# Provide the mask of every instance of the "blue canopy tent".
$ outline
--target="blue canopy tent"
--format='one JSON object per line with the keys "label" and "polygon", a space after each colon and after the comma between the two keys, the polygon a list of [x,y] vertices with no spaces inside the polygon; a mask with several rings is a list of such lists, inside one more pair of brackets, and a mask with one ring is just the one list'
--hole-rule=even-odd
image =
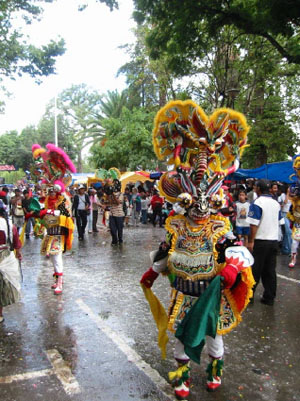
{"label": "blue canopy tent", "polygon": [[236,181],[249,178],[262,179],[267,179],[273,181],[278,181],[286,183],[290,183],[295,182],[291,177],[292,174],[294,174],[293,163],[292,161],[284,161],[286,162],[281,162],[265,164],[262,166],[255,169],[239,169],[234,173],[228,176],[226,180],[236,180]]}

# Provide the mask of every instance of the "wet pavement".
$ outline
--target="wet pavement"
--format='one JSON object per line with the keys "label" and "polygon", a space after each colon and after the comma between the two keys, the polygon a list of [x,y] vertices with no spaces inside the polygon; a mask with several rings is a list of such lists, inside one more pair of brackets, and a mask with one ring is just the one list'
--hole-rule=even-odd
{"label": "wet pavement", "polygon": [[[87,234],[84,242],[78,242],[75,234],[73,250],[64,255],[65,273],[63,295],[55,296],[50,288],[52,281],[52,270],[50,261],[39,255],[40,240],[33,237],[26,241],[23,251],[24,259],[22,264],[24,277],[22,301],[4,309],[5,321],[0,326],[0,401],[54,401],[105,401],[161,401],[174,400],[172,388],[167,382],[168,371],[176,369],[172,354],[172,336],[167,349],[167,359],[162,362],[156,341],[157,331],[139,283],[140,276],[149,266],[149,252],[157,247],[164,234],[164,229],[143,225],[135,228],[131,227],[124,229],[124,243],[122,247],[111,247],[110,234],[101,228],[100,233]],[[205,370],[208,360],[204,349],[201,365],[192,364],[191,401],[232,401],[236,400],[281,401],[300,400],[299,364],[300,360],[300,325],[299,321],[300,299],[300,261],[293,270],[288,269],[288,256],[278,256],[278,295],[274,306],[263,305],[259,301],[262,290],[261,284],[257,289],[254,303],[245,311],[242,323],[233,331],[225,336],[225,361],[222,387],[216,393],[208,393],[205,389]],[[167,279],[161,276],[156,281],[153,288],[166,307],[168,306],[169,288]]]}

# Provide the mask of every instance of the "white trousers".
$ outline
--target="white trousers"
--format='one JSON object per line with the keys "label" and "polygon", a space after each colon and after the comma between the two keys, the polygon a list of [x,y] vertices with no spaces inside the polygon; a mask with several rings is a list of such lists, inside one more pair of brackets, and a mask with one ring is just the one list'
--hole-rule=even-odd
{"label": "white trousers", "polygon": [[[206,336],[206,348],[209,355],[210,356],[217,359],[221,359],[223,357],[224,351],[224,347],[222,335],[218,335],[217,333],[215,338],[208,336]],[[175,343],[174,356],[176,360],[180,360],[185,361],[189,360],[189,357],[185,354],[184,350],[184,346],[182,342],[176,338]]]}
{"label": "white trousers", "polygon": [[292,253],[297,253],[297,250],[299,245],[299,241],[297,241],[293,239],[292,241],[291,250]]}
{"label": "white trousers", "polygon": [[63,273],[63,267],[62,252],[59,253],[54,255],[50,255],[50,258],[52,262],[54,268],[54,272],[60,274],[58,275],[62,275]]}

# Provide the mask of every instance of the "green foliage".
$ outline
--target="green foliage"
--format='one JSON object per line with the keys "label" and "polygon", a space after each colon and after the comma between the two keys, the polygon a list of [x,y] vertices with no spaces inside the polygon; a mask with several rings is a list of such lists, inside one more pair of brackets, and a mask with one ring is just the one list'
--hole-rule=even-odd
{"label": "green foliage", "polygon": [[114,9],[118,9],[118,2],[115,0],[95,0],[101,3],[103,3],[107,5],[110,9],[112,11]]}
{"label": "green foliage", "polygon": [[[102,118],[101,113],[101,96],[96,92],[89,89],[84,83],[80,85],[75,85],[65,90],[59,95],[57,103],[58,119],[60,121],[61,127],[64,133],[68,133],[68,135],[64,135],[65,138],[71,138],[73,143],[73,149],[76,151],[78,172],[82,172],[83,167],[82,156],[82,150],[88,145],[93,142],[95,137],[96,138],[103,135],[103,130],[100,124]],[[49,111],[54,113],[53,107],[54,103],[52,101]],[[71,147],[70,140],[67,145]]]}
{"label": "green foliage", "polygon": [[[40,16],[42,9],[36,5],[37,1],[27,0],[8,0],[6,1],[1,1],[0,10],[1,10],[0,29],[0,77],[7,76],[14,78],[25,73],[33,77],[38,81],[38,77],[46,76],[55,72],[54,66],[56,58],[65,52],[64,42],[62,39],[57,42],[52,40],[50,43],[39,48],[27,43],[24,36],[19,29],[14,27],[12,23],[16,20],[16,16],[23,18],[28,25]],[[47,2],[52,2],[52,0],[47,0]],[[38,2],[43,3],[43,1]]]}
{"label": "green foliage", "polygon": [[282,109],[282,102],[281,97],[274,95],[266,99],[264,105],[264,112],[260,115],[256,115],[255,123],[250,130],[248,142],[250,143],[250,147],[246,149],[242,159],[243,167],[248,168],[258,167],[266,163],[270,163],[280,161],[284,161],[293,156],[297,153],[297,148],[300,144],[300,142],[296,132],[292,128],[291,124],[288,122]]}
{"label": "green foliage", "polygon": [[174,88],[174,82],[175,76],[167,67],[169,61],[167,57],[162,55],[158,59],[154,60],[149,57],[149,49],[146,43],[145,38],[151,30],[145,25],[139,27],[135,30],[136,42],[134,45],[127,45],[123,47],[130,56],[131,60],[119,68],[118,74],[124,74],[126,78],[128,98],[129,105],[132,107],[144,107],[148,109],[154,108],[158,105],[163,106],[167,101],[176,97],[176,92]]}
{"label": "green foliage", "polygon": [[130,110],[124,107],[119,118],[110,118],[103,121],[103,125],[106,131],[105,138],[91,148],[91,160],[94,164],[96,168],[103,168],[108,169],[112,167],[116,167],[120,170],[154,169],[157,164],[156,157],[153,152],[152,139],[152,131],[155,112],[148,112],[142,108]]}
{"label": "green foliage", "polygon": [[188,61],[192,60],[193,55],[201,56],[201,50],[205,49],[207,37],[217,38],[224,27],[229,26],[235,26],[241,34],[254,35],[264,38],[280,53],[281,57],[287,59],[289,63],[295,63],[300,64],[300,43],[299,39],[300,9],[298,0],[290,0],[287,5],[286,0],[278,0],[274,1],[266,0],[173,0],[169,1],[161,0],[134,0],[135,8],[134,17],[138,23],[148,22],[152,25],[152,29],[148,36],[148,42],[151,48],[151,56],[157,58],[163,51],[175,56],[177,55],[184,56]]}
{"label": "green foliage", "polygon": [[0,174],[0,176],[4,178],[6,184],[15,184],[20,180],[22,180],[25,176],[25,172],[21,169],[17,170],[19,171],[2,171]]}
{"label": "green foliage", "polygon": [[3,164],[14,164],[17,168],[21,168],[24,170],[29,169],[30,165],[32,162],[32,155],[31,148],[32,144],[38,142],[39,136],[38,132],[34,126],[29,126],[22,130],[21,134],[19,136],[16,131],[12,131],[5,134],[1,136],[0,161]]}
{"label": "green foliage", "polygon": [[16,155],[16,150],[18,146],[18,139],[17,137],[18,135],[16,131],[11,131],[1,136],[0,158],[0,163],[3,164],[11,164],[16,165],[14,164],[19,162],[18,161]]}
{"label": "green foliage", "polygon": [[[60,114],[57,118],[58,145],[60,147],[66,152],[72,161],[76,164],[77,160],[78,154],[73,135],[70,131],[68,125],[64,119]],[[43,117],[39,123],[37,128],[38,132],[38,142],[43,148],[49,143],[55,143],[54,124],[54,114],[48,111]]]}
{"label": "green foliage", "polygon": [[[169,100],[193,98],[209,115],[216,107],[232,107],[245,114],[251,127],[248,143],[252,146],[246,149],[242,162],[244,167],[256,167],[264,163],[285,160],[297,152],[299,125],[300,71],[299,8],[296,0],[290,0],[287,7],[285,0],[169,0],[135,0],[135,18],[141,24],[136,31],[136,44],[124,46],[130,57],[130,61],[119,68],[119,74],[126,75],[127,89],[121,93],[109,90],[105,96],[90,90],[84,85],[75,85],[63,91],[58,98],[58,145],[64,148],[81,171],[89,168],[82,159],[82,149],[93,143],[91,162],[96,167],[117,167],[121,170],[153,169],[159,164],[152,150],[152,137],[153,119],[155,112]],[[55,57],[63,52],[63,42],[53,42],[39,49],[23,43],[22,35],[13,29],[11,16],[16,12],[24,14],[29,23],[40,15],[39,1],[1,1],[0,10],[3,14],[0,27],[0,74],[13,77],[26,72],[37,79],[42,75],[53,73]],[[38,126],[25,128],[19,136],[16,132],[7,133],[1,137],[0,159],[4,163],[16,163],[26,170],[31,160],[31,145],[36,142],[43,146],[49,142],[54,142],[54,102],[52,101]],[[118,6],[117,0],[95,0],[106,4],[112,10]],[[87,6],[88,1],[80,7],[81,11]]]}
{"label": "green foliage", "polygon": [[114,91],[108,91],[106,95],[105,94],[101,100],[100,99],[101,111],[101,115],[105,118],[110,118],[112,117],[117,118],[121,115],[122,109],[124,106],[128,107],[129,105],[127,93],[127,91],[122,91],[124,92],[120,93],[116,90]]}
{"label": "green foliage", "polygon": [[[0,164],[12,164],[24,170],[29,170],[32,163],[32,153],[31,149],[33,144],[37,143],[44,147],[45,147],[47,143],[54,143],[54,115],[47,112],[40,122],[37,127],[33,126],[25,127],[19,135],[15,130],[1,135],[0,160]],[[78,154],[76,147],[74,145],[74,139],[63,119],[64,118],[58,117],[58,145],[65,150],[71,159],[75,162]]]}

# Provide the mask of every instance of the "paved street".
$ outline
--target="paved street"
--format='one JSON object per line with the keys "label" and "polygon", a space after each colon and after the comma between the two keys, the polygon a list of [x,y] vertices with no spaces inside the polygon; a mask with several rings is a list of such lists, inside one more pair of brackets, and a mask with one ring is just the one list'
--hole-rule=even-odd
{"label": "paved street", "polygon": [[[39,255],[40,240],[32,237],[26,241],[23,251],[23,294],[21,302],[4,309],[5,321],[0,327],[0,401],[70,401],[130,401],[159,401],[174,400],[172,388],[167,382],[167,373],[175,368],[172,352],[172,338],[169,343],[167,359],[162,362],[156,341],[157,331],[139,283],[140,276],[149,266],[149,252],[157,247],[164,234],[164,229],[147,226],[124,228],[124,246],[112,248],[110,235],[102,229],[99,234],[87,234],[84,242],[78,242],[75,232],[73,250],[64,256],[65,266],[64,291],[61,296],[55,296],[50,288],[52,281],[50,261]],[[201,366],[192,364],[192,386],[189,401],[232,401],[236,400],[257,401],[285,401],[300,400],[299,368],[300,364],[300,328],[299,321],[300,299],[300,259],[293,271],[288,268],[288,256],[278,256],[278,295],[275,305],[271,307],[260,303],[261,285],[255,295],[255,301],[244,314],[244,319],[238,328],[225,337],[225,359],[223,384],[217,393],[208,393],[205,389],[205,371],[207,359],[204,349]],[[152,287],[167,308],[169,292],[168,279],[160,276]]]}

